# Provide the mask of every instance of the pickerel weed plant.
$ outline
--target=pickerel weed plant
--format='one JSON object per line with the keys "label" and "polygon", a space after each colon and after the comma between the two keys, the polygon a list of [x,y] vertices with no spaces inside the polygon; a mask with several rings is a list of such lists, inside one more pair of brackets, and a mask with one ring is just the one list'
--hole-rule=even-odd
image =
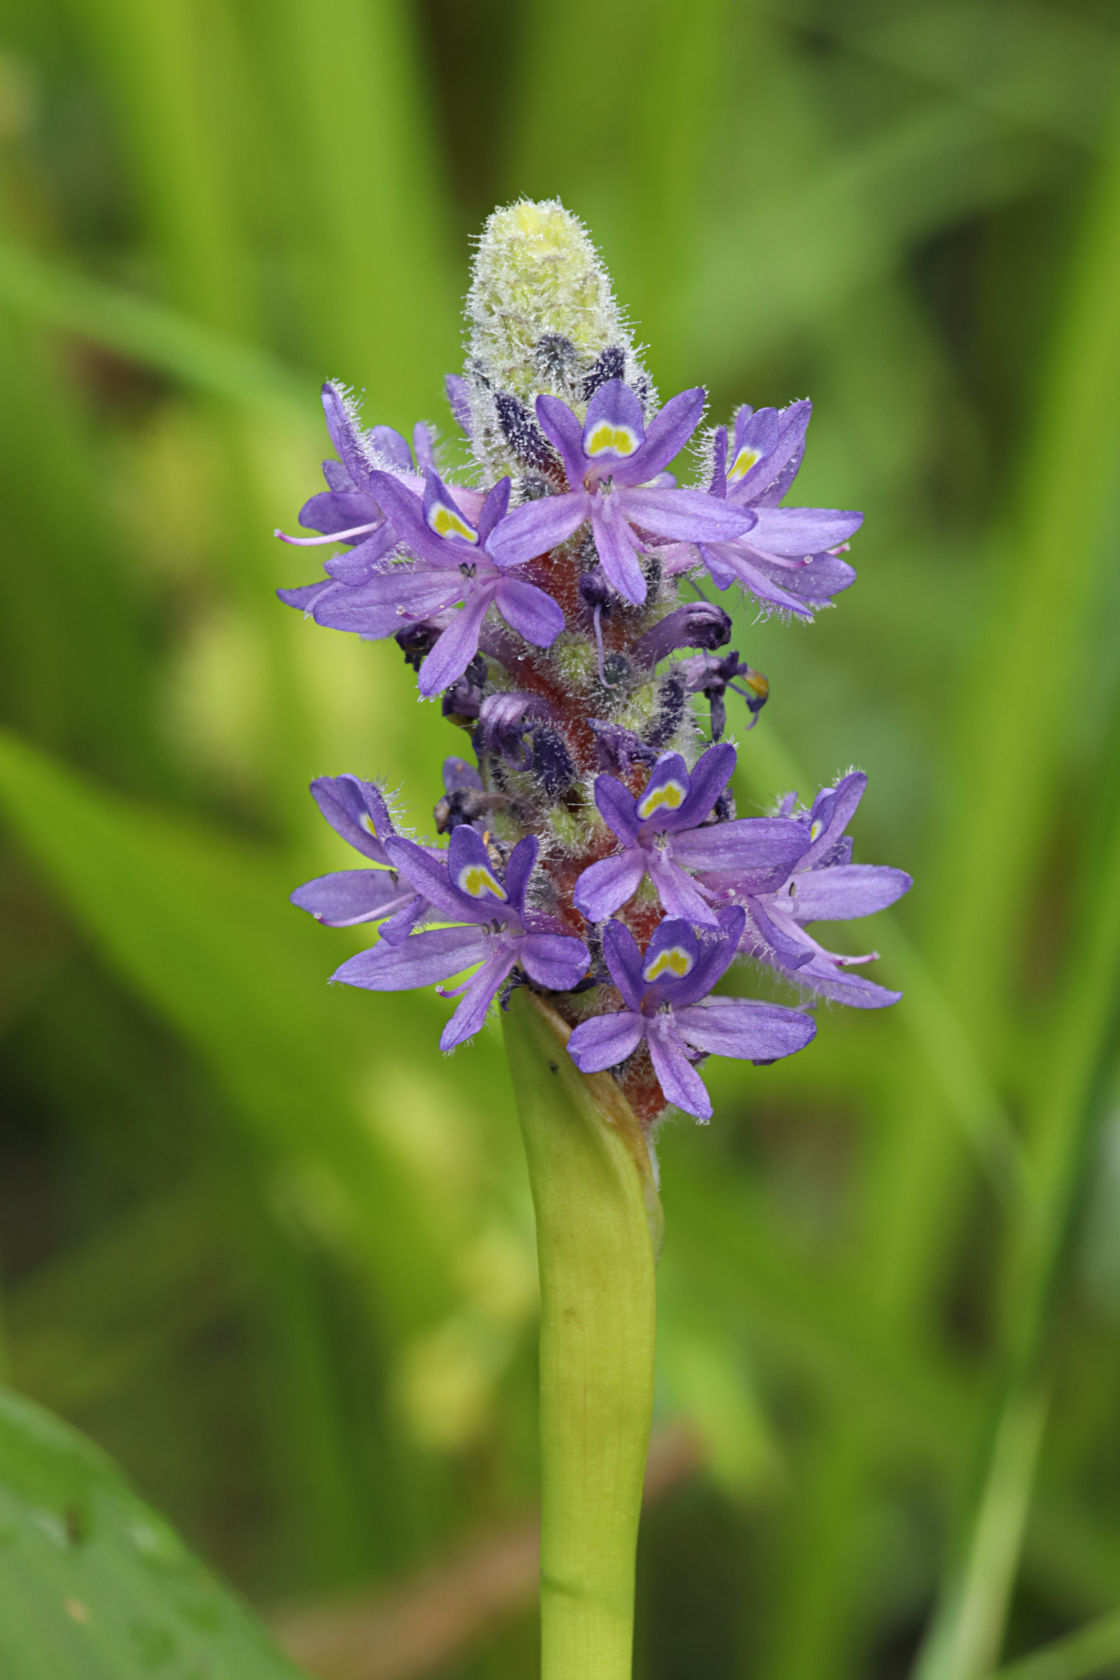
{"label": "pickerel weed plant", "polygon": [[[651,1409],[655,1257],[661,1231],[651,1134],[673,1107],[706,1121],[713,1109],[698,1068],[712,1054],[766,1064],[804,1048],[814,1036],[813,999],[877,1008],[899,997],[851,969],[871,959],[829,952],[807,924],[863,916],[893,903],[911,884],[901,870],[853,864],[849,827],[867,780],[853,771],[803,806],[789,793],[768,817],[738,817],[729,789],[738,751],[726,738],[728,694],[742,698],[749,730],[768,696],[767,681],[729,648],[731,617],[700,586],[745,589],[763,609],[808,620],[856,577],[844,555],[860,514],[784,505],[802,461],[811,403],[737,411],[731,425],[700,432],[706,393],[699,386],[660,402],[584,228],[558,203],[520,202],[492,214],[479,241],[467,304],[469,336],[464,374],[447,377],[447,399],[475,462],[464,483],[441,477],[433,429],[418,423],[411,442],[383,424],[363,430],[354,398],[338,383],[325,384],[322,403],[336,456],[298,521],[315,535],[283,540],[330,550],[321,579],[278,593],[322,626],[398,643],[423,695],[468,732],[476,762],[449,757],[434,823],[446,846],[402,835],[383,788],[353,775],[317,778],[310,788],[325,818],[365,862],[299,887],[292,900],[329,927],[381,923],[377,944],[344,962],[333,978],[374,992],[436,985],[457,1002],[439,1041],[448,1052],[471,1038],[500,1003],[533,1185],[541,1276],[542,1670],[545,1680],[619,1680],[630,1672],[635,1542]],[[797,988],[797,1008],[715,992],[734,963],[763,965]],[[668,467],[690,445],[697,483],[682,488]]]}

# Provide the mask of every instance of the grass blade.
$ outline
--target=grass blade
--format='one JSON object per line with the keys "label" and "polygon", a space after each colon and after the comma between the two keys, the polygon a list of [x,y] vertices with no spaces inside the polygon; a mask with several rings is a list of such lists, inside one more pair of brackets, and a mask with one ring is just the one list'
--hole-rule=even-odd
{"label": "grass blade", "polygon": [[1071,1635],[1001,1669],[994,1680],[1091,1680],[1116,1673],[1120,1667],[1120,1612],[1101,1618]]}
{"label": "grass blade", "polygon": [[316,929],[289,909],[283,864],[143,807],[92,789],[10,735],[0,737],[0,807],[113,968],[196,1048],[215,1072],[259,1141],[298,1170],[330,1172],[332,1193],[346,1211],[347,1238],[370,1265],[382,1305],[407,1321],[428,1316],[446,1297],[444,1239],[437,1237],[434,1213],[419,1205],[417,1187],[364,1122],[349,1085],[360,1035],[370,1042],[370,1019],[400,1053],[421,1039],[406,1002],[389,997],[374,1017],[323,984],[324,960]]}
{"label": "grass blade", "polygon": [[274,413],[312,414],[317,381],[289,370],[263,351],[168,306],[75,273],[59,263],[31,253],[11,243],[0,244],[0,301],[20,315],[63,332],[75,334],[119,355],[169,375],[189,388],[242,406]]}

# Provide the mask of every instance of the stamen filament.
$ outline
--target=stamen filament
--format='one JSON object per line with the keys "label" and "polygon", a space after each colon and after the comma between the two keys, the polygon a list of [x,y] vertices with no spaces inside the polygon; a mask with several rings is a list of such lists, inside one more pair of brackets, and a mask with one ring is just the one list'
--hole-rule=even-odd
{"label": "stamen filament", "polygon": [[289,535],[277,527],[272,534],[278,539],[292,546],[313,546],[352,541],[353,538],[367,534],[378,529],[384,522],[379,520],[363,525],[324,535],[297,537]]}

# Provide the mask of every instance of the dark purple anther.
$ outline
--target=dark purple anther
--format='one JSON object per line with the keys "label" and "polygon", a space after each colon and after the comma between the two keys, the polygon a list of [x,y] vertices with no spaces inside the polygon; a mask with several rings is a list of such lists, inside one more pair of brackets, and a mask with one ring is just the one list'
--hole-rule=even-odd
{"label": "dark purple anther", "polygon": [[626,365],[625,351],[619,346],[611,346],[601,352],[584,379],[582,395],[585,401],[589,401],[598,389],[612,379],[621,381],[625,377]]}
{"label": "dark purple anther", "polygon": [[559,456],[547,440],[529,411],[516,397],[509,393],[499,391],[494,398],[498,422],[504,438],[513,455],[527,468],[550,478],[558,477],[562,472]]}
{"label": "dark purple anther", "polygon": [[578,376],[579,353],[571,340],[563,334],[549,333],[538,339],[533,349],[534,361],[547,382],[563,385],[573,388]]}
{"label": "dark purple anther", "polygon": [[548,723],[540,723],[533,732],[533,770],[547,794],[554,798],[570,786],[576,777],[574,765],[563,736],[559,729]]}
{"label": "dark purple anther", "polygon": [[651,747],[660,752],[670,744],[683,719],[685,707],[685,688],[674,672],[662,679],[658,689],[655,714],[652,723],[646,730],[646,740]]}
{"label": "dark purple anther", "polygon": [[618,679],[615,674],[608,676],[604,654],[601,624],[603,616],[610,611],[612,592],[601,569],[581,573],[578,588],[581,600],[590,611],[597,650],[597,665],[600,682],[607,687],[614,686]]}

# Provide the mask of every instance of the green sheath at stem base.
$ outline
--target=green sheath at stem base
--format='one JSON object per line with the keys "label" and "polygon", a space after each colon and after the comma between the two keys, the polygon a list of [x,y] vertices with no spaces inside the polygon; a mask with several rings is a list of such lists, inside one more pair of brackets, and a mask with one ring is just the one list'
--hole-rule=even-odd
{"label": "green sheath at stem base", "polygon": [[567,1026],[540,998],[519,990],[504,1018],[506,1043],[525,1143],[536,1214],[541,1292],[540,1360],[542,1521],[541,1528],[542,1680],[630,1680],[632,1651],[635,1553],[651,1416],[655,1333],[655,1264],[662,1216],[648,1148],[632,1111],[609,1075],[582,1075],[566,1053]]}

